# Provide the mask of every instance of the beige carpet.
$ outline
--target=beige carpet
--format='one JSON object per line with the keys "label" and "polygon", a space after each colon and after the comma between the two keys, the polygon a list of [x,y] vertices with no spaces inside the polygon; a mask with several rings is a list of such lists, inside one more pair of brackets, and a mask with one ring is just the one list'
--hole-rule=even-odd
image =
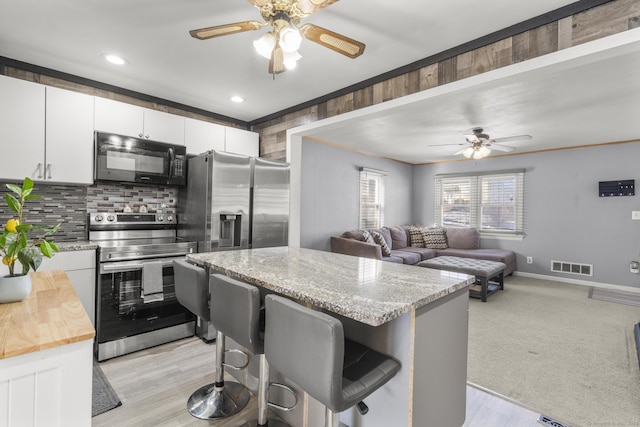
{"label": "beige carpet", "polygon": [[589,287],[522,277],[508,277],[505,281],[505,290],[490,296],[485,304],[475,299],[470,299],[468,380],[474,383],[537,409],[547,415],[574,426],[640,426],[640,373],[632,327],[640,321],[640,308],[588,298]]}

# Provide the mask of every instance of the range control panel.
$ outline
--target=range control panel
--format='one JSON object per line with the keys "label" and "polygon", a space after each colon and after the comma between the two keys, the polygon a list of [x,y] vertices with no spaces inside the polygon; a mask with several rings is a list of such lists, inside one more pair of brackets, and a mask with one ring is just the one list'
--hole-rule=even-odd
{"label": "range control panel", "polygon": [[89,219],[90,227],[98,225],[102,226],[117,225],[137,225],[141,226],[150,225],[176,225],[176,220],[175,216],[171,214],[153,213],[125,213],[105,212],[89,213]]}

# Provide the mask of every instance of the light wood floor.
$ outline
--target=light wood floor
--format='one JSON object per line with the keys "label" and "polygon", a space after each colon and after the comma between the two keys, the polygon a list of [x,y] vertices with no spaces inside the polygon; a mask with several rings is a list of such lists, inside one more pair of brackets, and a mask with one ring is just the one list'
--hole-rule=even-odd
{"label": "light wood floor", "polygon": [[[207,345],[197,338],[189,338],[102,362],[100,365],[122,402],[122,406],[92,418],[92,427],[103,427],[150,426],[157,427],[198,426],[235,427],[246,421],[256,418],[257,404],[254,396],[246,408],[237,416],[230,419],[218,421],[205,421],[194,418],[186,410],[186,403],[190,394],[203,385],[213,382],[215,344]],[[467,386],[467,415],[464,427],[530,427],[541,426],[536,421],[538,414],[521,406],[514,404],[474,387]]]}

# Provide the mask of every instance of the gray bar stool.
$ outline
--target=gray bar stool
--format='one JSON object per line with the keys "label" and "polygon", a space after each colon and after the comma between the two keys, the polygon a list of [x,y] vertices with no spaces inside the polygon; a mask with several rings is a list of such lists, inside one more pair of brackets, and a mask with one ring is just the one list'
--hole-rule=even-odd
{"label": "gray bar stool", "polygon": [[394,377],[401,365],[393,359],[360,344],[345,339],[342,322],[327,314],[312,310],[285,298],[274,295],[267,295],[265,299],[266,312],[265,349],[266,358],[275,369],[298,385],[312,397],[325,405],[325,427],[339,427],[339,413],[356,405],[364,414],[366,406],[360,402]]}
{"label": "gray bar stool", "polygon": [[[187,404],[187,409],[192,416],[202,419],[213,419],[224,418],[236,414],[246,406],[250,398],[250,391],[241,384],[233,381],[224,381],[224,366],[234,369],[241,369],[246,366],[236,367],[225,363],[225,335],[218,330],[216,341],[216,349],[215,382],[204,386],[194,392],[190,397]],[[209,278],[204,269],[193,265],[184,260],[174,260],[173,264],[176,296],[179,302],[193,313],[206,321],[210,320]]]}
{"label": "gray bar stool", "polygon": [[297,399],[293,406],[289,407],[274,404],[269,402],[269,386],[277,386],[286,390],[295,397],[295,392],[284,384],[269,383],[269,366],[264,355],[264,342],[260,332],[260,323],[261,307],[259,288],[220,274],[211,274],[210,283],[212,296],[211,303],[211,314],[212,322],[216,328],[259,357],[260,369],[258,389],[258,418],[242,425],[247,426],[289,427],[288,424],[276,419],[268,419],[267,415],[269,406],[286,411],[292,410],[297,405]]}

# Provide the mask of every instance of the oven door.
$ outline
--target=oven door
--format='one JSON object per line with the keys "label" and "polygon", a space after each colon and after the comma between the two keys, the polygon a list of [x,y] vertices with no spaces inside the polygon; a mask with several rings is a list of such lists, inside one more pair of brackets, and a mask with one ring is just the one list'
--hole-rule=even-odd
{"label": "oven door", "polygon": [[[173,264],[173,259],[184,259],[184,257],[171,257],[148,260],[141,260],[100,263],[98,278],[97,327],[97,344],[113,341],[195,320],[195,316],[178,302],[175,295]],[[143,284],[143,271],[145,264],[152,262],[157,266],[161,262],[161,273],[157,278],[162,281],[162,300],[145,299]]]}

